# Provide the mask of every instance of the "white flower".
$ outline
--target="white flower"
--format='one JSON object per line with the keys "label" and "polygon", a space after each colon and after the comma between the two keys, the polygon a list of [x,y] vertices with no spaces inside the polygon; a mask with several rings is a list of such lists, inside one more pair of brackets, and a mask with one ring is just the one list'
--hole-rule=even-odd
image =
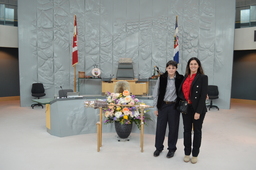
{"label": "white flower", "polygon": [[126,111],[125,110],[124,115],[131,115],[132,112],[130,111]]}
{"label": "white flower", "polygon": [[124,99],[125,103],[129,103],[131,100],[131,96],[126,96]]}
{"label": "white flower", "polygon": [[118,105],[119,104],[125,104],[126,102],[124,98],[120,98]]}
{"label": "white flower", "polygon": [[120,118],[122,114],[122,112],[118,111],[119,112],[115,112],[115,116],[116,118]]}
{"label": "white flower", "polygon": [[117,99],[120,95],[119,93],[111,93],[112,99],[113,100]]}
{"label": "white flower", "polygon": [[119,105],[122,104],[122,99],[121,98],[117,100],[116,103],[117,104]]}
{"label": "white flower", "polygon": [[129,104],[132,105],[136,104],[135,103],[134,100],[131,100]]}
{"label": "white flower", "polygon": [[139,111],[136,110],[134,113],[134,117],[136,117],[140,115]]}
{"label": "white flower", "polygon": [[134,99],[135,102],[139,102],[139,99],[137,98]]}
{"label": "white flower", "polygon": [[130,113],[129,113],[132,118],[135,116],[133,114],[130,110]]}
{"label": "white flower", "polygon": [[112,102],[112,100],[111,96],[108,96],[107,99],[108,102]]}

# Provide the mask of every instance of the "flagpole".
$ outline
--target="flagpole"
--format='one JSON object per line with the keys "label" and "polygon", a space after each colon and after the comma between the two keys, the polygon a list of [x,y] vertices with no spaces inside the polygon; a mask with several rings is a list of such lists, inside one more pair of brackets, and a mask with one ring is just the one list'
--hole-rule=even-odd
{"label": "flagpole", "polygon": [[76,65],[74,65],[74,92],[76,92]]}
{"label": "flagpole", "polygon": [[179,65],[179,44],[178,29],[178,16],[176,16],[175,26],[174,39],[174,51],[173,60],[177,62]]}
{"label": "flagpole", "polygon": [[[76,64],[72,67],[74,67],[74,92],[76,92]],[[76,21],[76,15],[74,15],[74,21]],[[77,28],[76,27],[76,29],[77,29]]]}

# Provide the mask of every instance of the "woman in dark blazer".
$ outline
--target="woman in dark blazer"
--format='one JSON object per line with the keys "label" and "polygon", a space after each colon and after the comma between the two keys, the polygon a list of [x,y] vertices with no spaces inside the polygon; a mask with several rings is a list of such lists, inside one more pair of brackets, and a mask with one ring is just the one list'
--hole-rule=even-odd
{"label": "woman in dark blazer", "polygon": [[[201,144],[202,132],[202,126],[205,115],[207,111],[205,101],[207,96],[208,80],[207,75],[204,75],[203,69],[201,63],[199,59],[195,57],[191,57],[187,63],[185,77],[180,87],[179,92],[179,97],[184,100],[188,101],[188,109],[186,114],[182,114],[184,127],[184,149],[185,153],[184,162],[188,162],[191,161],[191,163],[197,163],[197,156],[198,156]],[[192,140],[192,130],[194,130],[193,141]],[[189,158],[192,151],[192,159]]]}

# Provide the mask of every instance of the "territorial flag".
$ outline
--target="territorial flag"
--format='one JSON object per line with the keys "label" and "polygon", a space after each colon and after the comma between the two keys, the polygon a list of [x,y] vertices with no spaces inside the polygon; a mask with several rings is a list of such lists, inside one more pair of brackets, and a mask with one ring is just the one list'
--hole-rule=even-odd
{"label": "territorial flag", "polygon": [[178,16],[176,16],[175,32],[174,37],[174,51],[173,60],[177,62],[178,64],[179,62],[179,44],[178,29]]}

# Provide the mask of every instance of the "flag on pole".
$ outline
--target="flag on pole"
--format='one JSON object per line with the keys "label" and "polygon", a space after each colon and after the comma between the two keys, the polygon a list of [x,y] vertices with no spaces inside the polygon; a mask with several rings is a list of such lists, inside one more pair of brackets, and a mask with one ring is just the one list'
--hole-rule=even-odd
{"label": "flag on pole", "polygon": [[174,51],[173,60],[177,62],[178,64],[179,62],[179,44],[178,29],[178,16],[176,16],[175,30],[174,39]]}
{"label": "flag on pole", "polygon": [[72,58],[72,66],[75,66],[78,62],[78,57],[77,38],[78,33],[77,30],[77,25],[76,14],[74,17],[74,30],[73,39],[73,43]]}

